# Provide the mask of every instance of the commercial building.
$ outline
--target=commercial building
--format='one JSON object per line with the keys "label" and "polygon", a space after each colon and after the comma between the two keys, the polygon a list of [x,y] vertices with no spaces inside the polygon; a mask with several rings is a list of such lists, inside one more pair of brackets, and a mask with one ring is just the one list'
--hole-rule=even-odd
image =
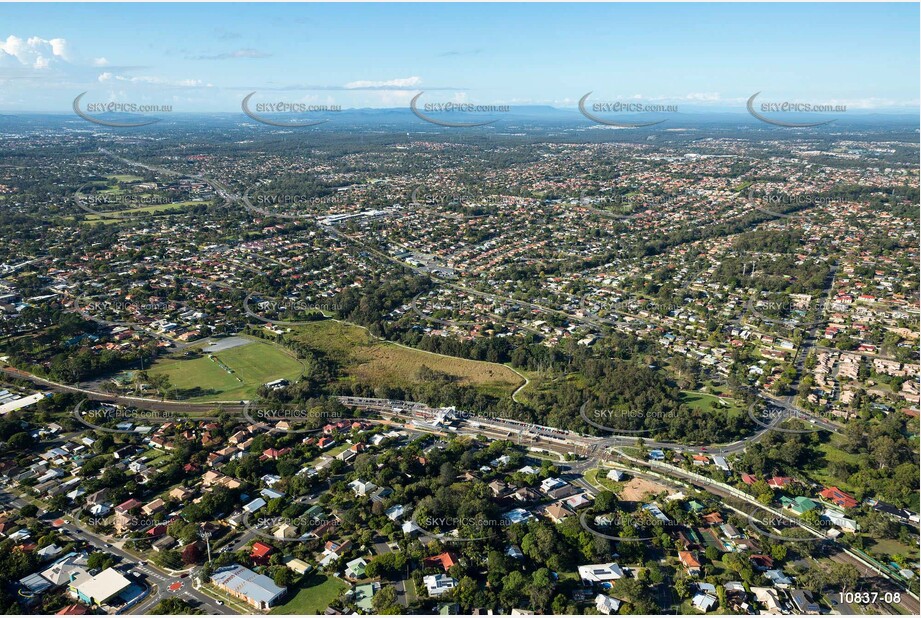
{"label": "commercial building", "polygon": [[218,588],[234,597],[242,600],[259,610],[265,610],[276,604],[278,600],[286,594],[288,588],[276,586],[271,578],[257,573],[247,568],[237,564],[219,569],[211,577],[212,583]]}

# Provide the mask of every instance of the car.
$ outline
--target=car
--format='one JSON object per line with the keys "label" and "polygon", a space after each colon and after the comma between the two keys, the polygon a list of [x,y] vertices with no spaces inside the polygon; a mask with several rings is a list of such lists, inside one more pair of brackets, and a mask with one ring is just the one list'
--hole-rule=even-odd
{"label": "car", "polygon": [[110,548],[112,547],[112,544],[110,543],[105,543],[105,547]]}
{"label": "car", "polygon": [[185,573],[181,574],[180,578],[187,578],[189,574],[188,573]]}
{"label": "car", "polygon": [[224,602],[217,599],[216,604],[220,606],[224,605]]}
{"label": "car", "polygon": [[130,572],[131,575],[136,578],[141,578],[142,576],[143,575],[139,572],[135,570]]}
{"label": "car", "polygon": [[144,566],[148,563],[145,561],[139,561],[138,565],[139,564],[140,566]]}

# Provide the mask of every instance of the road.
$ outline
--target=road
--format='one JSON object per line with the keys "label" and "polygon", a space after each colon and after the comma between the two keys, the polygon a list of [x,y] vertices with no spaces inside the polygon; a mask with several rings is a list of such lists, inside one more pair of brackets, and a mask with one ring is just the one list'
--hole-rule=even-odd
{"label": "road", "polygon": [[[84,541],[99,551],[109,553],[121,559],[120,565],[125,573],[136,571],[142,575],[145,583],[153,591],[150,596],[131,609],[129,613],[136,614],[155,605],[160,600],[169,596],[178,596],[211,614],[237,614],[192,586],[192,577],[184,577],[173,575],[150,563],[141,564],[142,560],[114,544],[109,543],[106,539],[72,522],[73,517],[62,515],[63,522],[58,529],[66,532],[75,539]],[[20,509],[28,504],[24,499],[6,490],[0,489],[0,505]],[[178,582],[182,587],[176,592],[169,592],[168,587]],[[54,518],[47,515],[41,517],[49,524]]]}
{"label": "road", "polygon": [[[494,440],[522,439],[531,443],[531,447],[566,455],[580,449],[587,458],[564,465],[568,473],[576,475],[575,484],[587,489],[594,489],[579,475],[609,459],[609,452],[619,446],[629,446],[636,442],[638,436],[616,436],[600,438],[514,421],[476,417],[475,423],[457,430],[438,431],[417,426],[413,429],[444,436],[450,434],[481,435]],[[168,585],[179,581],[164,571],[150,565],[139,565],[137,558],[117,547],[111,547],[106,550],[136,565],[136,569],[156,582],[156,596],[138,606],[136,611],[142,611],[166,594],[188,595],[190,599],[213,606],[215,613],[233,613],[225,606],[217,605],[216,601],[191,587],[191,577],[177,593],[169,592]],[[406,402],[372,398],[340,397],[340,401],[345,405],[365,408],[400,419],[406,424],[424,417],[431,418],[432,409],[416,402]],[[702,484],[701,476],[669,466],[669,473],[686,481],[705,486],[706,490],[716,495],[745,500],[761,508],[765,508],[746,495],[723,489],[708,479]],[[106,394],[89,392],[94,395],[109,400],[125,400],[138,407],[170,405],[194,410],[213,409],[213,404],[192,404],[116,397]],[[747,439],[727,445],[714,445],[710,448],[727,453],[739,450],[747,443],[759,438],[771,429],[765,428]],[[63,527],[76,536],[106,547],[105,539],[82,530],[68,522]],[[669,443],[649,441],[645,445],[661,448],[673,448],[680,451],[695,451],[701,448]],[[880,580],[878,590],[900,590],[899,586],[886,575],[877,576]],[[866,564],[843,551],[837,559],[854,565],[866,571]],[[244,547],[255,535],[248,531],[232,545],[235,550]],[[917,612],[917,600],[903,593],[903,607]],[[630,457],[620,451],[614,451],[621,457],[636,464],[649,467],[653,464]],[[45,384],[78,392],[88,391],[41,380]],[[11,374],[22,379],[24,373],[13,369]],[[21,507],[26,503],[20,501],[11,505]],[[391,420],[369,421],[392,424]],[[806,526],[800,526],[817,534]]]}
{"label": "road", "polygon": [[[867,589],[883,594],[887,592],[899,592],[901,613],[918,615],[921,604],[916,596],[911,595],[903,585],[884,573],[870,566],[838,541],[830,539],[817,530],[795,518],[787,517],[781,512],[769,506],[762,505],[750,496],[734,488],[723,485],[701,475],[666,464],[644,461],[627,455],[621,451],[615,451],[617,456],[633,465],[648,468],[669,477],[676,478],[695,486],[707,492],[725,499],[740,500],[759,510],[766,511],[787,521],[795,522],[800,528],[808,532],[827,546],[834,548],[829,557],[833,561],[852,565],[859,571]],[[725,507],[744,513],[735,508],[724,502]]]}
{"label": "road", "polygon": [[[519,439],[568,446],[572,449],[604,448],[634,445],[642,435],[612,435],[602,438],[517,421],[480,417],[476,417],[476,426],[471,423],[474,433],[488,429],[499,432],[506,432],[508,438],[514,433]],[[244,403],[194,403],[115,395],[72,386],[45,379],[11,367],[1,367],[0,373],[19,379],[27,380],[59,392],[85,395],[88,399],[142,409],[181,413],[206,413],[219,407],[227,412],[242,413],[245,407]],[[778,414],[752,435],[732,443],[719,443],[704,445],[687,445],[665,441],[644,440],[645,445],[652,448],[664,448],[682,452],[711,451],[721,454],[729,454],[742,451],[750,443],[761,439],[768,431],[775,430],[785,417]],[[811,419],[816,427],[833,432],[839,431],[839,426],[794,407],[782,399],[763,395],[766,401],[795,415],[800,419]],[[394,415],[392,400],[344,396],[339,398],[344,405],[369,409]],[[413,402],[397,402],[403,406],[416,412],[431,411],[427,406]],[[462,418],[470,418],[469,414],[461,413]],[[214,418],[201,416],[197,418],[205,420]]]}

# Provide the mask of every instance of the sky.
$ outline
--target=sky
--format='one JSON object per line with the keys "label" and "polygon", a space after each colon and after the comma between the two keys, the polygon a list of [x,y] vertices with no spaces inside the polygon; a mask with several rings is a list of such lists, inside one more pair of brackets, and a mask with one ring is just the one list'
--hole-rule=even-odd
{"label": "sky", "polygon": [[0,4],[0,112],[66,112],[82,91],[86,101],[171,105],[174,112],[239,112],[242,98],[256,91],[254,100],[377,108],[405,107],[421,91],[427,102],[573,107],[589,91],[595,100],[666,103],[690,110],[743,111],[746,100],[757,91],[764,100],[847,105],[849,110],[875,112],[915,110],[919,107],[919,11],[918,3],[702,4],[215,4]]}

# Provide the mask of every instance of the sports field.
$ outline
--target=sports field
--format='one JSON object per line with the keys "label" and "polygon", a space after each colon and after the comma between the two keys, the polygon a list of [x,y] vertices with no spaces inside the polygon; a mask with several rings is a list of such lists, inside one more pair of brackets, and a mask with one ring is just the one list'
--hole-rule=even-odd
{"label": "sports field", "polygon": [[158,360],[150,370],[150,374],[165,374],[176,389],[176,397],[196,401],[234,401],[253,398],[259,386],[267,382],[283,378],[293,381],[299,378],[304,368],[301,362],[281,346],[256,339],[246,339],[250,342],[210,354],[200,350],[210,344],[210,340],[189,349],[201,354],[191,358],[180,355]]}

